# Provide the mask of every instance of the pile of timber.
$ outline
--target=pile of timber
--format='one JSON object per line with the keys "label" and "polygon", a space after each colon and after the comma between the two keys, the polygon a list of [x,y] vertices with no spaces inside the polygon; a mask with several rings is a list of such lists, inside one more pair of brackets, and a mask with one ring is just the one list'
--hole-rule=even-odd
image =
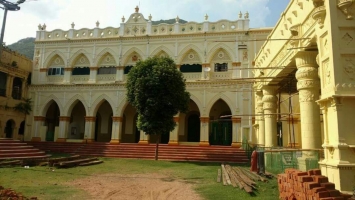
{"label": "pile of timber", "polygon": [[0,167],[16,166],[22,165],[22,164],[21,160],[3,160],[5,161],[0,161]]}
{"label": "pile of timber", "polygon": [[257,188],[256,181],[258,181],[267,182],[268,180],[261,176],[257,174],[240,167],[231,167],[230,165],[226,165],[222,164],[220,169],[218,169],[217,182],[222,182],[224,186],[228,185],[232,185],[233,187],[238,188],[242,190],[244,190],[248,193],[253,193],[256,188]]}
{"label": "pile of timber", "polygon": [[69,157],[57,158],[49,159],[48,164],[50,167],[65,168],[81,166],[86,166],[98,164],[99,164],[104,162],[95,157],[89,158],[91,157],[82,157],[79,155],[74,155]]}

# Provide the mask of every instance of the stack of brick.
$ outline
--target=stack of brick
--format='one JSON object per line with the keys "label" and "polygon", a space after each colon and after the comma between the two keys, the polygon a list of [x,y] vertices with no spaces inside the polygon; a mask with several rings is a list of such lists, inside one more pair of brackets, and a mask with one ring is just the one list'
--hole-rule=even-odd
{"label": "stack of brick", "polygon": [[352,200],[351,195],[344,194],[335,189],[335,184],[329,182],[327,177],[321,175],[321,170],[318,169],[314,170],[310,170],[307,172],[303,172],[296,169],[286,169],[284,174],[278,174],[278,185],[280,193],[279,199],[284,200]]}

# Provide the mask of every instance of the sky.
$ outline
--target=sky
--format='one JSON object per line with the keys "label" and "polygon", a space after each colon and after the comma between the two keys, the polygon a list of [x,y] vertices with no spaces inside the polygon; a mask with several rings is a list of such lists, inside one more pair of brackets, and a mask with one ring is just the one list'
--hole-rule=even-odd
{"label": "sky", "polygon": [[[47,24],[47,32],[56,29],[69,30],[73,21],[75,24],[75,29],[88,28],[94,28],[96,21],[100,21],[100,28],[111,26],[114,27],[119,27],[123,15],[127,20],[131,14],[134,13],[134,9],[138,4],[140,8],[139,12],[147,19],[150,13],[153,21],[176,18],[176,16],[187,21],[203,22],[206,14],[209,16],[209,21],[213,22],[222,19],[233,20],[237,20],[239,12],[245,13],[247,11],[249,12],[251,28],[266,27],[273,27],[277,22],[281,14],[287,6],[290,0],[28,0],[24,3],[20,4],[21,10],[17,11],[9,11],[7,15],[4,42],[8,45],[27,37],[35,37],[39,24]],[[3,10],[0,10],[0,21],[3,22]],[[15,2],[18,0],[7,0],[11,2]]]}

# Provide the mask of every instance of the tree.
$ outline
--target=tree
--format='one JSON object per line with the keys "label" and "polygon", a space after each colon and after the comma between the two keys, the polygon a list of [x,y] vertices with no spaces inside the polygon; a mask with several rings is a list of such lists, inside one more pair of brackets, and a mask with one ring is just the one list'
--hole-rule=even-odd
{"label": "tree", "polygon": [[158,135],[156,143],[155,158],[157,161],[158,157],[158,150],[161,134],[169,134],[175,128],[176,124],[173,119],[174,116],[180,112],[186,112],[188,109],[188,104],[190,99],[190,95],[186,90],[185,81],[181,72],[177,69],[173,60],[168,57],[153,57],[142,61],[138,61],[128,74],[128,78],[126,86],[127,90],[127,98],[129,103],[136,108],[138,115],[137,127],[141,130],[150,135]]}
{"label": "tree", "polygon": [[25,119],[27,115],[29,115],[32,110],[32,102],[31,98],[23,98],[23,101],[15,105],[13,108],[15,111],[25,114]]}

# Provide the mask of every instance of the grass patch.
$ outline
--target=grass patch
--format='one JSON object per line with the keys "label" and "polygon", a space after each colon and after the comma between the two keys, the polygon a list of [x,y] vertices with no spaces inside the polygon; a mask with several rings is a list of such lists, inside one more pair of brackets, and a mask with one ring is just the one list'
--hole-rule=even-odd
{"label": "grass patch", "polygon": [[258,190],[254,195],[250,195],[245,192],[230,186],[224,186],[220,183],[216,183],[217,170],[221,165],[213,163],[200,163],[178,162],[159,161],[132,159],[123,159],[101,158],[104,162],[103,164],[91,166],[65,169],[60,169],[45,167],[32,167],[28,169],[20,167],[10,168],[2,168],[0,171],[0,184],[6,188],[11,188],[24,195],[30,197],[34,196],[40,199],[87,199],[89,198],[85,191],[68,186],[66,183],[81,178],[91,176],[99,176],[103,174],[138,174],[157,173],[165,175],[167,178],[163,181],[168,181],[180,180],[189,184],[193,184],[196,191],[206,199],[241,199],[245,200],[250,199],[255,199],[272,200],[278,198],[277,180],[273,179],[268,183],[264,183],[258,182]]}

